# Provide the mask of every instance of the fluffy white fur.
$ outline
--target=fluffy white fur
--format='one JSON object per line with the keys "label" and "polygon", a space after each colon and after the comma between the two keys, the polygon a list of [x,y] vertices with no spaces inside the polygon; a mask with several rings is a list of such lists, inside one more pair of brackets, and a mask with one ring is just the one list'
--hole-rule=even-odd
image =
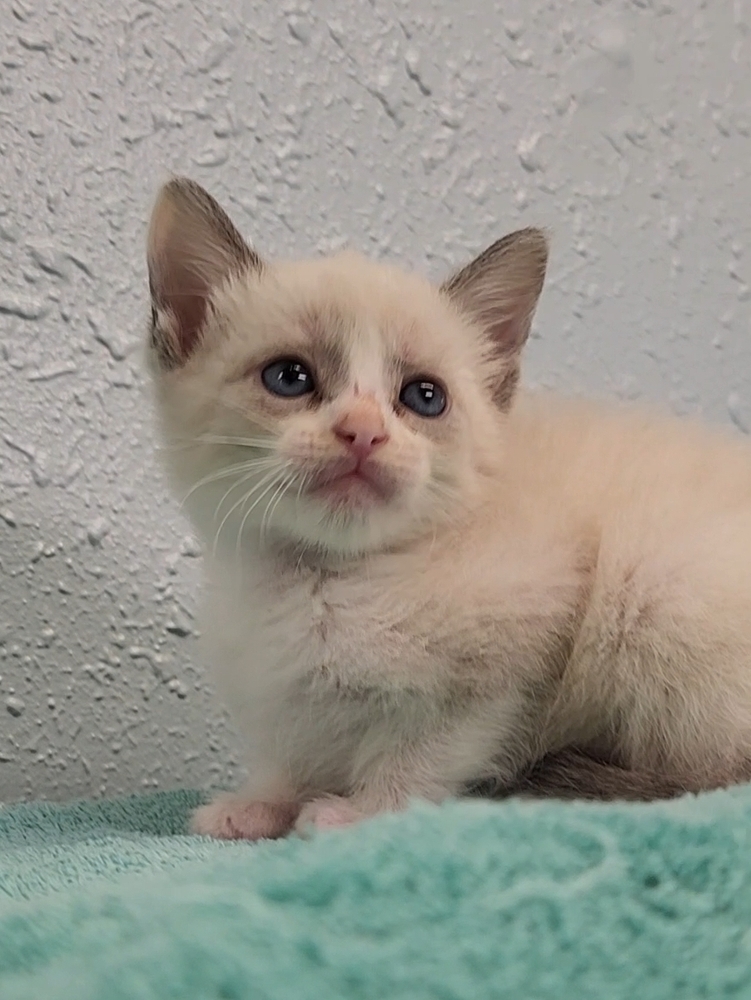
{"label": "fluffy white fur", "polygon": [[[222,837],[270,837],[311,824],[334,825],[405,805],[413,795],[439,801],[483,780],[507,787],[547,753],[574,746],[626,768],[658,772],[696,789],[746,775],[751,754],[751,454],[746,443],[669,418],[514,391],[518,361],[545,270],[544,237],[529,230],[501,241],[443,287],[350,254],[299,263],[264,263],[244,245],[213,199],[189,182],[177,180],[163,189],[153,215],[149,255],[153,302],[153,371],[170,480],[205,543],[207,602],[204,619],[216,679],[248,746],[251,780],[239,795],[222,796],[195,814],[195,831]],[[386,440],[369,458],[388,487],[382,496],[358,484],[336,497],[312,489],[348,452],[334,428],[349,419],[380,428]],[[305,358],[322,386],[316,400],[278,399],[265,390],[259,373],[277,357]],[[399,385],[412,374],[437,378],[447,389],[450,406],[440,418],[422,418],[398,405]]]}

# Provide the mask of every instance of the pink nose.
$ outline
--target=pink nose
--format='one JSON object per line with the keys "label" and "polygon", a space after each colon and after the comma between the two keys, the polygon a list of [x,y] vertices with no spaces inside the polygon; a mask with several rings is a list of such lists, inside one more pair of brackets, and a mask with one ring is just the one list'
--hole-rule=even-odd
{"label": "pink nose", "polygon": [[367,457],[378,447],[386,443],[388,437],[379,408],[376,403],[368,400],[363,400],[342,415],[333,428],[335,436],[346,445],[349,450],[359,459],[363,459]]}

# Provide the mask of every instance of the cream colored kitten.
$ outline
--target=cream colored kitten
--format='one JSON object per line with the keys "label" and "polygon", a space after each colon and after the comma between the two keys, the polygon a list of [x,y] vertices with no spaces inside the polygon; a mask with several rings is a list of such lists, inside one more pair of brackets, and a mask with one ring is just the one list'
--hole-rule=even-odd
{"label": "cream colored kitten", "polygon": [[[412,796],[437,801],[475,787],[528,788],[554,789],[601,793],[599,772],[650,775],[646,784],[630,778],[612,793],[663,794],[745,778],[751,756],[751,452],[746,444],[685,423],[516,391],[520,355],[544,278],[548,248],[541,232],[523,229],[496,243],[442,287],[352,254],[297,263],[267,263],[246,245],[218,205],[197,184],[175,179],[162,190],[152,216],[148,254],[153,310],[151,357],[170,477],[205,544],[208,599],[205,620],[217,680],[248,747],[251,779],[241,793],[219,798],[195,814],[194,830],[219,837],[269,838],[306,825],[331,826],[405,806]],[[567,747],[580,751],[581,782]],[[552,753],[552,769],[534,771]]]}

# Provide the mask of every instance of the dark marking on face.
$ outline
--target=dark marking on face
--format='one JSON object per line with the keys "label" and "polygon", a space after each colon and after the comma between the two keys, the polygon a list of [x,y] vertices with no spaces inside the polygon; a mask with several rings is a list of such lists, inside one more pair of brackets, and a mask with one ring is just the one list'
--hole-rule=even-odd
{"label": "dark marking on face", "polygon": [[333,399],[344,390],[350,375],[347,347],[347,332],[344,318],[334,314],[325,315],[311,311],[303,319],[301,325],[308,338],[308,354],[314,367],[320,398]]}
{"label": "dark marking on face", "polygon": [[344,390],[349,377],[350,371],[346,353],[342,344],[332,337],[326,337],[316,344],[312,352],[318,374],[319,384],[319,390],[324,397],[330,399],[334,398]]}
{"label": "dark marking on face", "polygon": [[388,381],[389,388],[395,398],[398,396],[399,391],[407,376],[417,372],[417,368],[408,360],[395,354],[391,354],[387,359],[386,364],[386,374]]}

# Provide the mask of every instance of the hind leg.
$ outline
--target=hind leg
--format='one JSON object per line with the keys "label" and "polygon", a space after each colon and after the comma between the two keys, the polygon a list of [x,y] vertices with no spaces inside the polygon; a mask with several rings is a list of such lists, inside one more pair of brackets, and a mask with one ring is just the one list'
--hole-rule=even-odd
{"label": "hind leg", "polygon": [[711,787],[747,778],[751,753],[751,560],[743,555],[751,550],[751,518],[745,515],[723,518],[697,527],[696,533],[659,541],[641,539],[631,556],[626,550],[608,554],[605,540],[591,599],[564,681],[563,699],[572,721],[578,712],[584,727],[567,742],[586,747],[588,739],[605,747],[610,755],[628,768],[651,771],[685,780],[688,787]]}

